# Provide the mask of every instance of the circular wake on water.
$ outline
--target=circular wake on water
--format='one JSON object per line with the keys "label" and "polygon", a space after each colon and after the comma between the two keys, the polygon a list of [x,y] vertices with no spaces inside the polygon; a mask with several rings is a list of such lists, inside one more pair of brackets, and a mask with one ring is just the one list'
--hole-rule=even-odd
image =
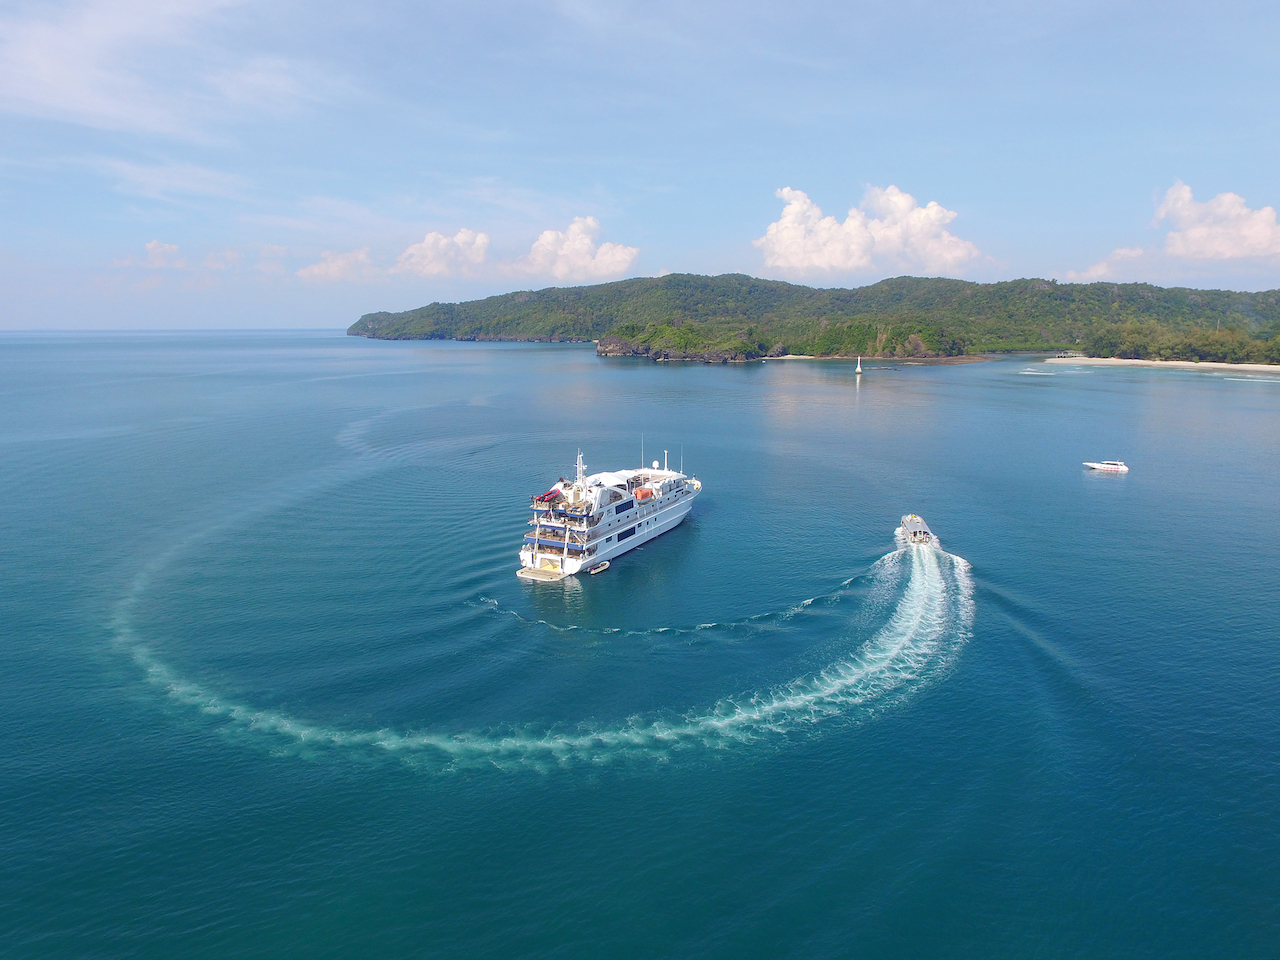
{"label": "circular wake on water", "polygon": [[[372,757],[392,757],[412,765],[444,770],[475,766],[550,768],[579,762],[604,763],[633,757],[666,760],[680,750],[728,748],[812,729],[821,722],[841,718],[854,722],[886,708],[942,674],[971,635],[974,611],[972,579],[968,562],[931,546],[906,546],[878,560],[865,575],[870,581],[866,609],[882,609],[889,617],[861,644],[848,637],[853,649],[818,670],[761,691],[722,698],[708,708],[670,716],[636,715],[611,725],[577,724],[571,731],[559,726],[536,729],[530,726],[451,733],[415,731],[345,729],[238,702],[179,675],[157,656],[132,625],[133,609],[145,595],[160,564],[142,573],[118,606],[112,625],[118,645],[170,699],[220,723],[225,733],[267,740],[274,749],[308,754],[335,751]],[[749,628],[759,620],[799,617],[818,597],[789,609],[728,624],[702,624],[680,630]]]}

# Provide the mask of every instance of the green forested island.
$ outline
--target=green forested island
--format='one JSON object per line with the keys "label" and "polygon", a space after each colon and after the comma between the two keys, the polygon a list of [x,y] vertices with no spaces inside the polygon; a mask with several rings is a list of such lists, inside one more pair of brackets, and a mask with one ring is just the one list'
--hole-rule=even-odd
{"label": "green forested island", "polygon": [[402,313],[368,313],[347,330],[350,335],[387,339],[597,341],[597,352],[609,356],[646,356],[653,359],[724,361],[788,355],[889,357],[951,357],[997,351],[1079,350],[1090,356],[1280,363],[1280,289],[1254,293],[1109,283],[1069,284],[1033,279],[984,284],[949,279],[901,277],[854,289],[822,289],[732,274],[713,277],[678,274],[587,286],[523,291],[462,303],[435,303]]}

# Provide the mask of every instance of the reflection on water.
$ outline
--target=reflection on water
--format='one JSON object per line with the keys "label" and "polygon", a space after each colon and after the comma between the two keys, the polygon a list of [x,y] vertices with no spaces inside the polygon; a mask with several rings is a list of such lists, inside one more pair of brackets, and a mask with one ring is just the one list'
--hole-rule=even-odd
{"label": "reflection on water", "polygon": [[[1274,626],[1280,615],[1280,506],[1280,390],[1191,372],[1114,369],[1026,377],[1027,357],[953,367],[867,365],[861,384],[845,364],[790,362],[738,367],[599,360],[588,345],[376,343],[310,334],[8,338],[0,355],[8,419],[1,423],[0,620],[5,626],[5,816],[0,818],[0,920],[19,952],[208,956],[296,952],[460,957],[533,955],[556,943],[569,956],[725,953],[956,956],[1039,952],[1261,957],[1274,941],[1280,849]],[[680,449],[705,488],[687,522],[596,576],[531,587],[514,576],[529,502],[583,450],[595,467],[636,463],[641,433],[648,449]],[[956,557],[899,552],[892,533],[903,513],[921,513]],[[1115,477],[1081,470],[1100,455],[1126,460],[1133,472]],[[1261,533],[1241,545],[1237,516]]]}

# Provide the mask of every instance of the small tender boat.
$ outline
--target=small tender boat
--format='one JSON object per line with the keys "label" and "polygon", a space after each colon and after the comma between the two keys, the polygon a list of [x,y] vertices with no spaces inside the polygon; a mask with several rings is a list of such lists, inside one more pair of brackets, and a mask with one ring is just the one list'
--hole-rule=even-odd
{"label": "small tender boat", "polygon": [[605,561],[592,567],[588,571],[590,575],[595,575],[603,572],[608,569],[610,565],[610,561]]}
{"label": "small tender boat", "polygon": [[937,539],[925,522],[918,515],[910,514],[902,517],[902,528],[903,536],[910,545],[937,545]]}
{"label": "small tender boat", "polygon": [[1111,460],[1096,462],[1083,462],[1083,465],[1089,469],[1106,472],[1121,473],[1126,473],[1130,470],[1123,461]]}

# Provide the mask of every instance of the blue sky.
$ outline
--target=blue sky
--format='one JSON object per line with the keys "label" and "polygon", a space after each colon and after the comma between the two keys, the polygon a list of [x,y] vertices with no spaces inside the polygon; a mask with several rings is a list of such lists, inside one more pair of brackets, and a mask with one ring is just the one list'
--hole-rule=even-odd
{"label": "blue sky", "polygon": [[1280,65],[1280,16],[1274,3],[747,3],[589,2],[336,4],[279,2],[94,0],[72,3],[6,3],[0,15],[0,274],[6,293],[0,326],[13,329],[346,326],[362,313],[522,289],[674,272],[739,272],[822,285],[860,285],[903,273],[991,280],[1033,276],[1254,289],[1280,288]]}

